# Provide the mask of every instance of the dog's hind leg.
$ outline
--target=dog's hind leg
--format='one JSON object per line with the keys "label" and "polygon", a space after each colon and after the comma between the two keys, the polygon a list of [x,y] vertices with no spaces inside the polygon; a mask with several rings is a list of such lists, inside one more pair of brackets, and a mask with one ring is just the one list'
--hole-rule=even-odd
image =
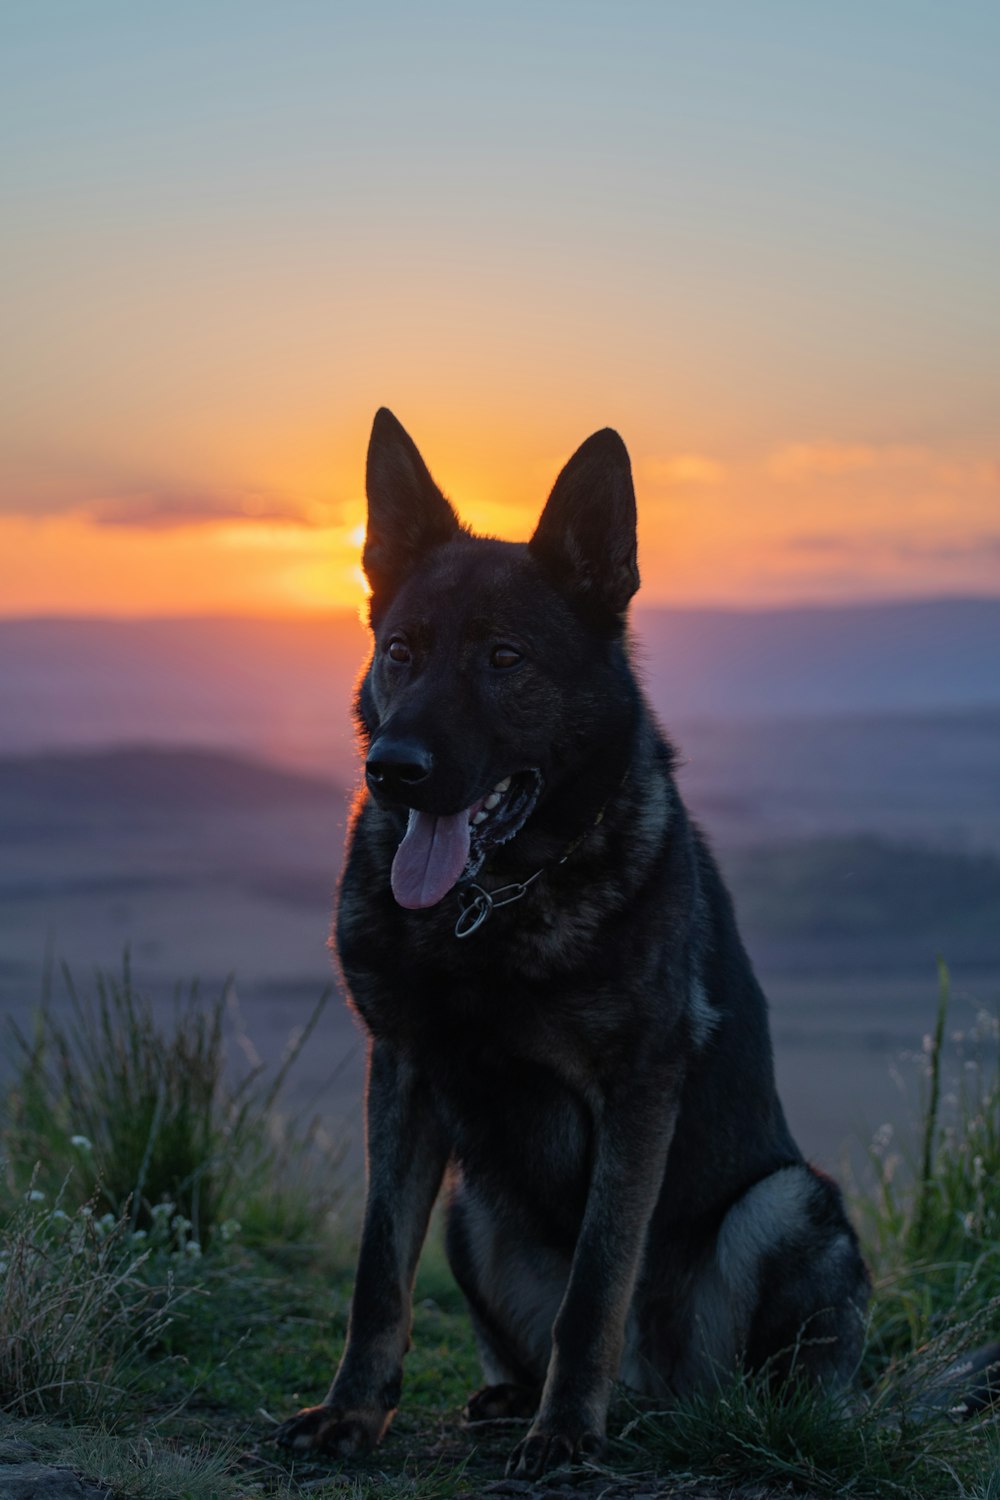
{"label": "dog's hind leg", "polygon": [[870,1280],[855,1234],[846,1217],[839,1190],[832,1181],[811,1167],[799,1168],[803,1182],[798,1222],[793,1222],[758,1262],[756,1305],[747,1338],[745,1354],[748,1368],[764,1370],[774,1383],[803,1379],[832,1391],[846,1389],[856,1379],[863,1346]]}
{"label": "dog's hind leg", "polygon": [[713,1249],[693,1283],[686,1310],[687,1333],[680,1351],[662,1349],[654,1362],[670,1370],[670,1387],[679,1394],[700,1387],[742,1364],[748,1369],[765,1372],[776,1384],[802,1378],[830,1389],[844,1388],[854,1379],[861,1352],[869,1281],[856,1238],[844,1214],[839,1192],[833,1183],[803,1163],[787,1166],[756,1183],[733,1204],[721,1223]]}
{"label": "dog's hind leg", "polygon": [[450,1198],[447,1228],[447,1252],[452,1271],[468,1303],[483,1372],[488,1384],[470,1397],[466,1410],[470,1422],[529,1417],[535,1413],[550,1356],[552,1327],[565,1290],[570,1261],[536,1242],[518,1226],[515,1216],[506,1219],[458,1179]]}

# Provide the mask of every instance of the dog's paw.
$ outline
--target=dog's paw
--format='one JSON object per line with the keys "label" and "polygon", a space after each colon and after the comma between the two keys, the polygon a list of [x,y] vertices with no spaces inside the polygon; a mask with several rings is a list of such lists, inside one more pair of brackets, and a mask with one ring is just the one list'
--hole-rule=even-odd
{"label": "dog's paw", "polygon": [[537,1409],[539,1396],[538,1390],[510,1382],[506,1382],[482,1388],[469,1397],[465,1410],[465,1416],[468,1423],[475,1423],[516,1419],[531,1419]]}
{"label": "dog's paw", "polygon": [[391,1414],[360,1409],[353,1410],[339,1406],[320,1405],[305,1408],[279,1426],[274,1434],[274,1442],[297,1453],[317,1452],[339,1457],[348,1457],[368,1451],[380,1441]]}
{"label": "dog's paw", "polygon": [[599,1434],[585,1431],[575,1438],[564,1432],[548,1429],[536,1424],[521,1443],[515,1448],[507,1465],[507,1475],[516,1479],[534,1480],[551,1471],[596,1458],[603,1449],[604,1441]]}

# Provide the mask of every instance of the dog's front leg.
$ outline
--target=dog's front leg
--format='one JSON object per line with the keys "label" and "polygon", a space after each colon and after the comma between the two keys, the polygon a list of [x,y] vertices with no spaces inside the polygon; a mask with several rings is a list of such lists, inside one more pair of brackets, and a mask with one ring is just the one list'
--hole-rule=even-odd
{"label": "dog's front leg", "polygon": [[439,1189],[448,1155],[447,1144],[435,1117],[425,1083],[408,1062],[382,1043],[374,1042],[369,1055],[367,1098],[367,1151],[368,1185],[363,1231],[344,1353],[329,1392],[320,1405],[304,1409],[277,1429],[276,1441],[295,1450],[319,1450],[344,1456],[376,1445],[384,1435],[398,1404],[402,1379],[402,1361],[409,1344],[413,1278],[433,1204]]}
{"label": "dog's front leg", "polygon": [[621,1364],[627,1318],[637,1280],[650,1219],[658,1197],[676,1117],[680,1080],[665,1080],[662,1072],[649,1089],[632,1079],[617,1097],[605,1097],[596,1124],[596,1151],[584,1217],[574,1253],[568,1284],[552,1330],[552,1352],[537,1416],[528,1434],[511,1456],[507,1471],[519,1478],[535,1478],[554,1467],[599,1453],[604,1443],[609,1396]]}

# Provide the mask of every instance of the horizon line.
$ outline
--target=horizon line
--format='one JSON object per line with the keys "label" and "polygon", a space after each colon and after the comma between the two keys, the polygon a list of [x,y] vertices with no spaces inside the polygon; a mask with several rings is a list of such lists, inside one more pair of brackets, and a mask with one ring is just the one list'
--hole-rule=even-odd
{"label": "horizon line", "polygon": [[[186,623],[218,623],[316,624],[354,619],[363,630],[369,629],[356,606],[335,605],[325,609],[292,612],[256,611],[83,612],[77,611],[4,612],[0,606],[0,627],[10,624],[93,624],[120,625]],[[994,593],[933,593],[840,600],[807,600],[777,603],[705,604],[676,604],[638,601],[629,614],[667,613],[677,615],[764,615],[848,613],[863,610],[896,610],[910,607],[956,605],[1000,605],[1000,594]]]}

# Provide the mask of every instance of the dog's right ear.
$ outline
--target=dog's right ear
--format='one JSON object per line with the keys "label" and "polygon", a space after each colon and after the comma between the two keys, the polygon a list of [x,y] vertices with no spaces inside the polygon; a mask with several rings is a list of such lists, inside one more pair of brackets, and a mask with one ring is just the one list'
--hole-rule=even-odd
{"label": "dog's right ear", "polygon": [[415,444],[391,412],[381,407],[375,417],[367,455],[366,485],[368,501],[368,514],[362,564],[371,588],[373,609],[392,596],[427,549],[448,540],[460,531],[459,520],[432,478]]}

